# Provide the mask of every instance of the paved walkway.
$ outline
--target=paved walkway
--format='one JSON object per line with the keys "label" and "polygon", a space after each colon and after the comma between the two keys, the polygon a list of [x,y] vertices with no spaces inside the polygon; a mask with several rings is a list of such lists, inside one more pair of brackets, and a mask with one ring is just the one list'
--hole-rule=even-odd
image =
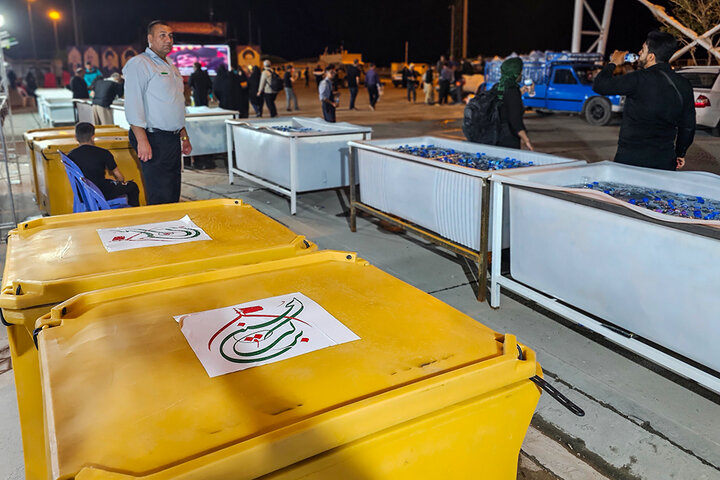
{"label": "paved walkway", "polygon": [[[547,395],[543,395],[522,449],[519,479],[646,479],[711,480],[720,478],[720,397],[704,390],[518,298],[504,296],[499,311],[475,301],[473,267],[464,260],[409,235],[390,234],[370,220],[359,218],[357,233],[349,232],[345,192],[329,191],[299,195],[297,216],[289,215],[288,200],[243,180],[229,186],[226,171],[220,167],[213,170],[184,172],[182,196],[187,200],[211,198],[240,198],[299,233],[308,236],[322,248],[355,251],[375,265],[442,300],[497,331],[517,334],[519,340],[534,349],[549,381],[585,409],[586,417],[574,417]],[[338,120],[373,125],[375,138],[431,134],[458,137],[461,107],[406,105],[398,91],[389,90],[379,105],[378,111],[339,112]],[[580,118],[560,115],[540,119],[530,115],[526,123],[537,150],[594,161],[612,158],[619,126],[590,127]],[[23,478],[12,373],[0,374],[0,478]],[[688,156],[689,168],[720,172],[718,141],[701,131]],[[320,112],[312,90],[299,91],[303,116],[317,116]],[[30,126],[33,118],[25,114],[17,123]],[[0,357],[4,346],[0,333]],[[363,96],[359,107],[365,108]]]}

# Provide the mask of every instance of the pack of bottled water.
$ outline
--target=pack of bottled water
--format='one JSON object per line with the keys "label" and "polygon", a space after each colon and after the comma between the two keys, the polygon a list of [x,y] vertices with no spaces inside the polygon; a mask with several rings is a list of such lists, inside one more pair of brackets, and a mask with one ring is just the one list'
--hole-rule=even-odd
{"label": "pack of bottled water", "polygon": [[596,190],[624,201],[656,212],[678,217],[708,220],[720,220],[720,201],[695,195],[684,194],[627,184],[611,182],[599,182],[595,181],[583,184],[570,185],[569,188],[582,188]]}
{"label": "pack of bottled water", "polygon": [[406,145],[395,148],[394,150],[403,153],[441,162],[487,171],[525,167],[533,166],[533,161],[523,162],[511,157],[500,157],[490,156],[483,152],[472,153],[459,151],[434,145]]}

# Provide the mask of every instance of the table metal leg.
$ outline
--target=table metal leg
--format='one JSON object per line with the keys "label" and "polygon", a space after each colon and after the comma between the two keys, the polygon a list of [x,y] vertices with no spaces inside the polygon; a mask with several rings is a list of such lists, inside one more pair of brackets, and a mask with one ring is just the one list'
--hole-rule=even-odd
{"label": "table metal leg", "polygon": [[[480,249],[478,263],[478,301],[484,302],[486,300],[488,260],[489,228],[490,194],[490,184],[487,178],[482,178],[481,208],[480,209],[481,214],[480,237]],[[494,244],[494,251],[497,250],[497,244]]]}
{"label": "table metal leg", "polygon": [[502,245],[503,215],[503,187],[502,183],[491,181],[492,189],[492,242],[493,246],[491,268],[491,287],[490,306],[498,309],[500,300],[500,288],[499,281],[501,273]]}
{"label": "table metal leg", "polygon": [[233,184],[234,177],[233,172],[234,165],[233,160],[233,146],[234,144],[232,136],[232,127],[230,124],[226,124],[226,135],[227,155],[229,178],[229,184]]}
{"label": "table metal leg", "polygon": [[350,228],[352,232],[356,232],[356,219],[357,213],[356,204],[356,181],[355,177],[356,159],[356,151],[351,145],[349,148],[349,185],[350,189],[349,192],[350,214]]}

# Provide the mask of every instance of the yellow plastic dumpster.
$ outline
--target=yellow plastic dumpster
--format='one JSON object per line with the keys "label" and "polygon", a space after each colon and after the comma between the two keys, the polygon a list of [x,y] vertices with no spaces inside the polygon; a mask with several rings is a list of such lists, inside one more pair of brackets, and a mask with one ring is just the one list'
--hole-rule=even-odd
{"label": "yellow plastic dumpster", "polygon": [[[212,271],[86,293],[62,303],[36,322],[51,479],[271,479],[375,480],[396,479],[515,479],[519,451],[541,392],[529,379],[540,372],[534,352],[524,347],[524,360],[519,360],[515,336],[496,333],[448,305],[345,252],[323,251],[287,259]],[[288,294],[306,296],[360,338],[274,362],[210,378],[181,329],[187,314],[240,305]],[[284,316],[283,328],[298,329],[305,336],[316,314],[292,313]],[[228,337],[243,340],[231,331]]]}
{"label": "yellow plastic dumpster", "polygon": [[[37,202],[42,212],[51,215],[73,213],[73,194],[64,167],[61,162],[58,150],[67,153],[79,145],[74,138],[59,138],[46,140],[36,141],[33,148],[36,173],[37,177]],[[95,137],[95,144],[99,147],[107,149],[112,153],[119,168],[127,180],[132,180],[136,182],[140,191],[140,205],[146,205],[144,186],[139,161],[126,136]]]}
{"label": "yellow plastic dumpster", "polygon": [[[74,127],[56,127],[50,128],[29,130],[24,133],[24,139],[26,143],[31,169],[31,173],[33,195],[37,202],[37,175],[35,159],[35,153],[33,149],[33,143],[36,141],[61,138],[74,138]],[[129,131],[115,125],[95,126],[97,136],[126,136]]]}
{"label": "yellow plastic dumpster", "polygon": [[[45,479],[45,450],[42,429],[42,410],[37,352],[32,340],[32,332],[36,320],[54,305],[82,292],[151,279],[167,277],[189,272],[210,270],[233,265],[254,263],[303,254],[317,250],[315,245],[239,200],[222,199],[46,217],[23,223],[9,234],[6,260],[0,296],[0,306],[8,332],[18,397],[27,479]],[[177,220],[186,215],[213,240],[111,252],[105,249],[95,229],[139,225]]]}

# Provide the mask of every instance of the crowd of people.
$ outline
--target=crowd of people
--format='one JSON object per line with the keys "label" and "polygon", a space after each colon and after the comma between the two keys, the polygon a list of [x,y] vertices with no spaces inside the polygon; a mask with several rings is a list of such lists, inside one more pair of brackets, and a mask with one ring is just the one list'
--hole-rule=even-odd
{"label": "crowd of people", "polygon": [[[117,97],[125,96],[125,115],[130,126],[129,139],[141,162],[148,204],[179,202],[181,157],[191,155],[192,145],[185,128],[185,82],[178,69],[165,59],[173,46],[172,29],[164,22],[152,22],[148,28],[148,49],[126,62],[122,76],[116,72],[105,78],[91,63],[76,70],[74,76],[63,81],[76,99],[92,98],[94,123],[98,125],[113,123],[110,106]],[[622,163],[672,170],[684,166],[684,157],[694,137],[695,117],[692,89],[687,80],[673,72],[667,62],[677,46],[675,40],[668,34],[652,32],[639,55],[639,70],[614,76],[624,63],[625,52],[615,52],[607,66],[594,78],[594,90],[601,95],[623,95],[627,98],[615,161]],[[262,117],[266,109],[270,117],[277,116],[276,96],[284,91],[287,112],[300,110],[295,89],[299,82],[309,88],[311,75],[315,77],[323,118],[328,122],[335,122],[341,87],[347,86],[349,93],[349,109],[354,111],[361,84],[367,90],[369,109],[374,110],[384,87],[375,64],[360,65],[359,59],[348,65],[296,69],[291,63],[277,68],[266,59],[260,68],[239,66],[230,70],[224,65],[218,66],[214,80],[197,62],[188,82],[194,106],[208,106],[213,95],[221,108],[239,112],[239,117],[249,117],[251,105],[255,117]],[[534,149],[522,118],[524,114],[522,78],[523,62],[518,56],[502,62],[500,80],[489,90],[479,89],[466,108],[465,119],[471,118],[467,112],[489,97],[496,99],[492,106],[498,110],[492,123],[485,122],[483,128],[495,129],[490,143],[504,147]],[[417,102],[417,88],[422,84],[426,105],[463,102],[463,74],[476,71],[468,62],[442,57],[421,74],[414,64],[404,65],[400,72],[408,103]],[[103,154],[93,145],[94,128],[89,124],[78,124],[76,134],[81,146],[70,154],[88,176],[96,178],[107,197],[125,193],[137,204],[137,187],[126,182],[111,158]],[[30,96],[38,86],[32,71],[22,81],[10,71],[7,76],[12,88],[23,88]],[[100,173],[111,172],[115,181],[105,181]]]}

